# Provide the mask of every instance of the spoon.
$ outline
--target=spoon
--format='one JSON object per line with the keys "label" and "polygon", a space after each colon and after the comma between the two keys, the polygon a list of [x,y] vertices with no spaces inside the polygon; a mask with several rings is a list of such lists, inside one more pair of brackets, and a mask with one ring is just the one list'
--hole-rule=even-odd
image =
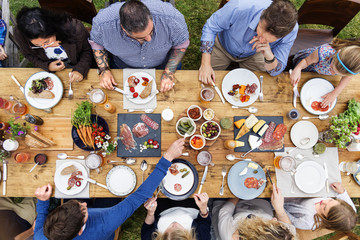
{"label": "spoon", "polygon": [[316,117],[302,117],[303,120],[315,118],[319,118],[320,120],[324,120],[328,118],[330,116],[326,114],[322,114],[324,115],[320,115]]}
{"label": "spoon", "polygon": [[[310,138],[308,137],[304,137],[306,138],[302,138],[299,143],[301,144],[299,145],[305,145],[310,142]],[[287,154],[289,154],[296,149],[300,148],[298,147],[296,147],[292,149],[288,151],[287,150]]]}
{"label": "spoon", "polygon": [[254,107],[244,108],[236,106],[232,106],[232,108],[236,108],[245,109],[249,111],[247,112],[253,113],[257,113],[258,111],[258,109]]}
{"label": "spoon", "polygon": [[143,172],[142,177],[142,184],[144,181],[144,173],[145,171],[148,167],[147,161],[145,160],[144,159],[141,163],[140,168]]}
{"label": "spoon", "polygon": [[125,159],[121,161],[109,160],[106,162],[111,163],[125,163],[129,165],[134,165],[136,163],[136,159],[134,158],[132,158],[128,157],[130,158],[125,158]]}
{"label": "spoon", "polygon": [[85,156],[69,156],[65,153],[59,153],[57,156],[59,159],[64,160],[68,158],[74,158],[81,159],[85,159]]}
{"label": "spoon", "polygon": [[228,154],[227,156],[226,154],[226,159],[230,161],[234,161],[236,159],[248,161],[251,161],[251,159],[245,158],[247,159],[241,158],[234,157],[236,156],[232,154]]}
{"label": "spoon", "polygon": [[297,154],[293,157],[297,160],[301,160],[305,158],[311,158],[312,157],[317,158],[321,155],[315,154],[311,156],[305,156],[299,153]]}

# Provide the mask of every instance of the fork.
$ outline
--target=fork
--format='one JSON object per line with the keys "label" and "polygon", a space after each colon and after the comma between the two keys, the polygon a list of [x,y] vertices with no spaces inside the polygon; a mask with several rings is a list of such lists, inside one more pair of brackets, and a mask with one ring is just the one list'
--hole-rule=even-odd
{"label": "fork", "polygon": [[[68,99],[71,100],[73,99],[73,91],[71,87],[71,81],[69,81],[69,86]],[[69,73],[69,77],[71,77],[71,73]]]}
{"label": "fork", "polygon": [[223,195],[224,193],[224,178],[226,175],[227,171],[225,165],[222,169],[221,176],[222,174],[222,184],[220,189],[220,193],[218,194]]}
{"label": "fork", "polygon": [[262,101],[263,101],[263,77],[261,74],[260,79],[260,89],[259,100]]}

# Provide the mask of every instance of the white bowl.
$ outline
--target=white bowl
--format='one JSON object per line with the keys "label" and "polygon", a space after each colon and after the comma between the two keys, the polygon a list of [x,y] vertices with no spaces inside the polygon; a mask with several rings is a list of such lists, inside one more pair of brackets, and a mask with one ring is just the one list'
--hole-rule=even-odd
{"label": "white bowl", "polygon": [[179,130],[178,131],[178,126],[180,123],[180,121],[185,121],[190,120],[192,126],[194,127],[192,131],[188,136],[192,136],[195,133],[196,129],[196,125],[194,121],[190,118],[186,117],[183,117],[179,119],[176,124],[176,130],[179,135],[183,137],[184,137],[184,134],[181,134]]}
{"label": "white bowl", "polygon": [[[206,141],[204,137],[201,135],[195,134],[197,135],[194,135],[190,138],[189,143],[191,147],[195,150],[200,150],[206,145]],[[192,141],[194,137],[198,137],[202,139],[203,143],[203,145],[199,148],[194,147],[191,143],[191,141]]]}
{"label": "white bowl", "polygon": [[217,122],[213,121],[207,121],[203,123],[200,128],[200,132],[202,136],[204,136],[203,133],[203,126],[206,124],[215,123],[218,127],[218,134],[215,136],[211,138],[207,137],[204,138],[207,140],[214,140],[218,138],[220,136],[221,132],[221,128],[219,124]]}
{"label": "white bowl", "polygon": [[[208,121],[212,120],[214,118],[215,114],[214,110],[213,110],[209,108],[208,108],[204,110],[203,115],[204,119]],[[209,118],[208,118],[205,116],[207,111],[211,112],[212,116]]]}
{"label": "white bowl", "polygon": [[[199,106],[195,105],[191,105],[187,110],[187,116],[193,120],[193,121],[197,121],[201,119],[202,115],[202,110]],[[198,108],[200,113],[200,116],[196,119],[190,117],[189,112],[191,109],[195,109],[193,108]]]}

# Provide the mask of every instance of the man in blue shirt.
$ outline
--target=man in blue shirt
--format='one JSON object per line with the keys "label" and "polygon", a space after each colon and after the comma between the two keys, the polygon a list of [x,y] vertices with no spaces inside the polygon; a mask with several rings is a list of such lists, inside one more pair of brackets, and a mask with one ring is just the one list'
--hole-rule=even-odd
{"label": "man in blue shirt", "polygon": [[7,29],[6,24],[4,20],[0,19],[0,67],[2,67],[2,61],[6,59],[7,58],[7,54],[5,52],[4,47],[6,35]]}
{"label": "man in blue shirt", "polygon": [[207,21],[202,30],[201,45],[202,58],[199,73],[199,80],[207,84],[211,84],[215,79],[215,75],[214,70],[224,70],[233,62],[239,63],[239,67],[246,68],[255,71],[266,71],[273,76],[280,74],[286,66],[289,53],[292,46],[297,35],[298,28],[297,19],[297,12],[293,4],[286,0],[231,0],[212,15]]}
{"label": "man in blue shirt", "polygon": [[103,88],[112,89],[116,82],[109,68],[107,52],[112,53],[111,67],[116,68],[153,68],[164,69],[161,79],[161,91],[168,91],[173,87],[175,79],[175,72],[189,45],[189,35],[186,23],[183,15],[170,4],[157,0],[131,0],[124,3],[116,3],[111,5],[107,8],[100,10],[97,16],[93,19],[93,23],[89,41],[92,47],[97,64],[99,68],[100,80],[100,84]]}

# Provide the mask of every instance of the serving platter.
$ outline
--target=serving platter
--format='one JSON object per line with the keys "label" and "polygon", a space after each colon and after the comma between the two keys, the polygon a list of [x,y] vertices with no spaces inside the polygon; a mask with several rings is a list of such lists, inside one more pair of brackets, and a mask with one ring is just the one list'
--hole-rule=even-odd
{"label": "serving platter", "polygon": [[294,176],[295,182],[298,188],[302,191],[309,194],[318,192],[325,187],[325,173],[324,169],[319,163],[312,161],[305,161],[300,164],[296,169],[295,175]]}
{"label": "serving platter", "polygon": [[[126,79],[130,78],[128,77],[134,76],[141,81],[134,87],[136,92],[139,94],[139,96],[135,98],[129,97],[128,98],[130,101],[136,104],[145,104],[152,100],[156,95],[156,88],[157,90],[156,82],[153,78],[152,76],[147,73],[143,72],[135,72],[127,77]],[[143,99],[140,96],[141,92],[146,88],[142,84],[145,80],[142,78],[146,78],[150,81],[149,82],[153,80],[151,94],[147,97]],[[130,91],[130,88],[127,80],[124,83],[124,90],[125,94],[123,95],[130,95],[134,94]]]}
{"label": "serving platter", "polygon": [[111,168],[106,177],[106,184],[110,192],[117,196],[123,196],[127,195],[133,191],[136,185],[136,175],[134,171],[129,167],[122,165],[121,165]]}
{"label": "serving platter", "polygon": [[[358,185],[360,185],[360,181],[357,180],[356,176],[359,172],[360,174],[360,167],[359,167],[356,173],[353,174],[353,177],[355,181]],[[358,165],[360,165],[360,160],[357,161]]]}
{"label": "serving platter", "polygon": [[68,184],[68,180],[71,175],[72,174],[62,175],[61,176],[61,171],[65,168],[70,166],[73,165],[80,171],[82,172],[82,176],[86,178],[88,177],[88,173],[85,167],[80,163],[76,161],[66,161],[66,162],[60,165],[56,170],[54,176],[54,182],[57,189],[62,193],[66,195],[74,195],[79,193],[84,190],[84,189],[88,183],[84,180],[81,180],[81,184],[79,188],[75,186],[68,190],[67,191]]}

